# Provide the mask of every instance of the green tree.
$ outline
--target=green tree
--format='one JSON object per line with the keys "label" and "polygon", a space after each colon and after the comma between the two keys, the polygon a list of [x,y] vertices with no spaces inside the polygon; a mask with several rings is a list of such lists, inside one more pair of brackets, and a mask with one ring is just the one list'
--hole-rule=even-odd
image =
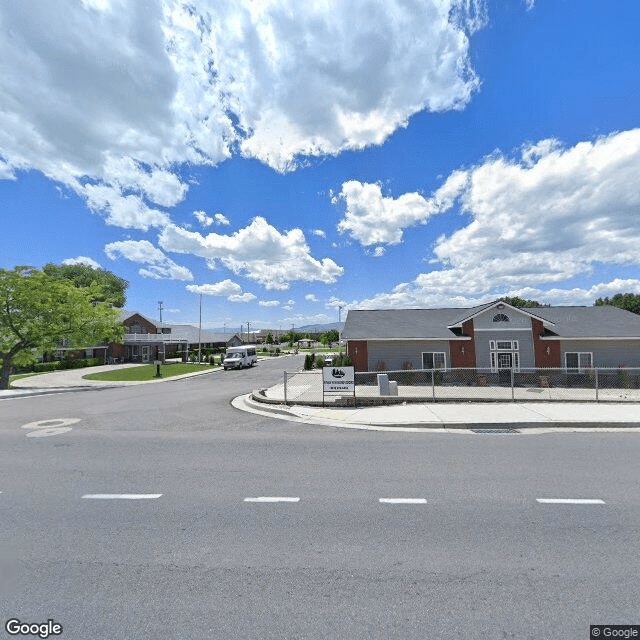
{"label": "green tree", "polygon": [[43,267],[43,272],[50,276],[59,280],[66,280],[72,282],[76,287],[87,288],[95,284],[100,287],[100,294],[96,299],[101,302],[106,302],[116,307],[122,308],[126,303],[126,290],[128,286],[128,282],[109,271],[81,264],[73,265],[57,265],[50,263]]}
{"label": "green tree", "polygon": [[102,293],[100,286],[94,283],[86,287],[77,287],[69,280],[53,277],[32,267],[20,266],[11,271],[0,268],[0,389],[8,389],[9,379],[12,364],[27,365],[36,361],[38,356],[44,352],[55,350],[64,339],[70,346],[79,348],[93,346],[102,342],[121,339],[125,328],[119,321],[119,311],[106,302],[95,303]]}
{"label": "green tree", "polygon": [[327,345],[331,343],[339,341],[339,334],[337,330],[333,329],[323,333],[320,337],[320,341],[323,345]]}
{"label": "green tree", "polygon": [[617,293],[611,298],[605,297],[604,299],[599,298],[595,301],[594,306],[600,306],[609,305],[624,309],[633,313],[640,314],[640,295],[629,293]]}
{"label": "green tree", "polygon": [[265,342],[270,345],[274,343],[274,340],[272,335],[271,332],[269,332],[266,337]]}
{"label": "green tree", "polygon": [[538,302],[539,301],[523,299],[519,297],[505,297],[500,297],[500,300],[512,306],[520,308],[529,308],[545,306]]}

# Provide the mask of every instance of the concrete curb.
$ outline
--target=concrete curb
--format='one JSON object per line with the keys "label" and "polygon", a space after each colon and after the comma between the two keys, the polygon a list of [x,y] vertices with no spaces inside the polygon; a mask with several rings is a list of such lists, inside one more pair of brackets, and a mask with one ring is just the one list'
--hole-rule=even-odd
{"label": "concrete curb", "polygon": [[306,424],[316,424],[320,426],[330,426],[339,428],[388,430],[433,431],[454,430],[458,431],[489,430],[501,431],[506,430],[524,431],[540,429],[545,430],[606,429],[640,429],[640,421],[608,422],[558,420],[509,422],[463,422],[440,421],[426,422],[365,422],[342,420],[336,418],[301,415],[294,410],[272,399],[268,402],[256,400],[254,394],[247,394],[236,398],[231,404],[238,409],[262,415],[284,416],[285,419]]}

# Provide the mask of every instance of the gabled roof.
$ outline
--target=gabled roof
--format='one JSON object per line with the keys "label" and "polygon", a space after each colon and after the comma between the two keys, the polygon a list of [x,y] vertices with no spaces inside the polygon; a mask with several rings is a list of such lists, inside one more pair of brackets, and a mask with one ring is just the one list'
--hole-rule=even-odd
{"label": "gabled roof", "polygon": [[165,325],[171,328],[171,333],[166,337],[185,339],[191,344],[198,343],[221,343],[226,344],[238,334],[222,333],[215,333],[204,330],[199,331],[198,326],[188,325]]}
{"label": "gabled roof", "polygon": [[445,340],[456,338],[456,334],[447,327],[466,310],[458,308],[451,309],[413,309],[379,310],[349,310],[347,316],[341,338],[347,340],[376,340],[440,338]]}
{"label": "gabled roof", "polygon": [[640,315],[609,305],[603,306],[577,307],[541,307],[535,308],[535,313],[546,321],[552,322],[551,331],[559,337],[572,338],[629,338],[640,337]]}
{"label": "gabled roof", "polygon": [[166,328],[170,326],[169,324],[159,322],[158,320],[152,319],[139,312],[135,311],[129,311],[123,309],[120,314],[119,321],[123,322],[128,319],[135,315],[137,315],[144,319],[147,322],[157,328]]}
{"label": "gabled roof", "polygon": [[456,327],[461,327],[463,323],[475,317],[493,307],[498,307],[499,304],[503,306],[499,308],[507,308],[533,318],[541,320],[547,323],[551,322],[536,313],[541,307],[523,308],[513,306],[501,300],[495,300],[495,301],[466,310],[466,314],[457,319],[449,325],[449,328]]}
{"label": "gabled roof", "polygon": [[[347,316],[341,338],[345,340],[410,340],[439,339],[448,340],[461,338],[451,330],[460,326],[467,320],[490,308],[498,301],[472,308],[369,310],[349,310]],[[573,307],[538,307],[523,309],[504,304],[510,308],[542,321],[549,333],[550,338],[640,338],[640,316],[613,306]]]}

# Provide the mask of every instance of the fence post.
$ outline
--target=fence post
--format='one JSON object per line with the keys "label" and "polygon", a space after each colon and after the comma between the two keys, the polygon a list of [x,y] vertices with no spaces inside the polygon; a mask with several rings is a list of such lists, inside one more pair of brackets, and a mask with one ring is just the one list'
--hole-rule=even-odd
{"label": "fence post", "polygon": [[285,369],[284,374],[284,402],[285,406],[288,406],[287,399],[287,372]]}
{"label": "fence post", "polygon": [[514,389],[514,370],[512,366],[510,370],[511,374],[511,384],[512,398],[512,402],[515,402]]}
{"label": "fence post", "polygon": [[599,369],[595,368],[595,386],[596,402],[599,402],[598,375],[598,370]]}
{"label": "fence post", "polygon": [[432,399],[434,403],[435,401],[435,374],[434,369],[431,370],[432,378]]}

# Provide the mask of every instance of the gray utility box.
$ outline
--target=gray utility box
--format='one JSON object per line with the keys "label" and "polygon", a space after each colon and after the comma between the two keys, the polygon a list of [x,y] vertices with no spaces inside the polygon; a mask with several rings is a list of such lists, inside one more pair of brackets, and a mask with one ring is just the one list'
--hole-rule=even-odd
{"label": "gray utility box", "polygon": [[390,395],[390,386],[389,379],[387,374],[377,374],[377,379],[379,391],[379,396],[386,396]]}
{"label": "gray utility box", "polygon": [[390,381],[389,384],[389,395],[394,396],[398,396],[398,385],[397,381]]}

